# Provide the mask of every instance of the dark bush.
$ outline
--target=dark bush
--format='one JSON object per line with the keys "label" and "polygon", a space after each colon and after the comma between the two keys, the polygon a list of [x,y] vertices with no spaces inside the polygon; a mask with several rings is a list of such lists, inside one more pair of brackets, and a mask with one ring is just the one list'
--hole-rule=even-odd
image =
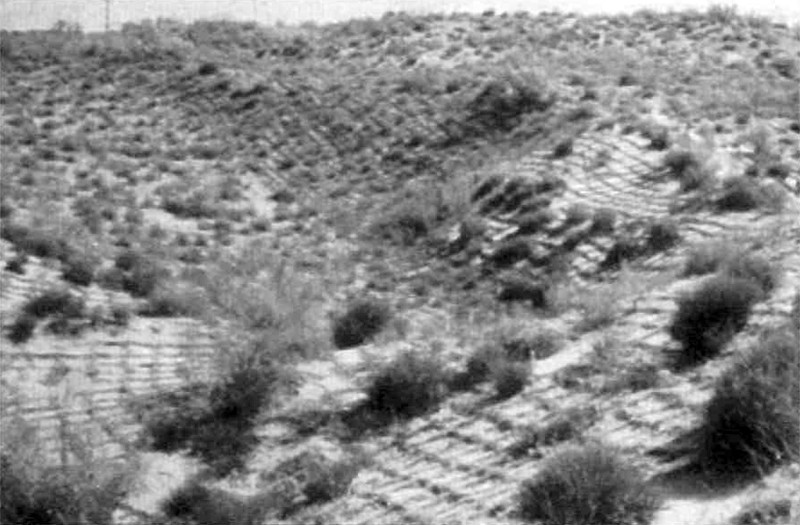
{"label": "dark bush", "polygon": [[525,239],[519,238],[515,238],[503,241],[495,250],[490,257],[491,262],[499,268],[504,268],[512,265],[520,261],[530,259],[533,253],[529,244]]}
{"label": "dark bush", "polygon": [[14,273],[21,275],[25,274],[25,266],[28,262],[28,258],[26,254],[21,251],[6,263],[5,270]]}
{"label": "dark bush", "polygon": [[608,234],[613,233],[615,224],[617,220],[617,212],[610,208],[600,208],[595,211],[592,220],[591,232],[597,234]]}
{"label": "dark bush", "polygon": [[53,315],[63,315],[69,317],[79,317],[83,314],[84,308],[84,303],[82,299],[72,295],[68,290],[53,289],[44,292],[28,300],[23,306],[23,313],[39,319]]}
{"label": "dark bush", "polygon": [[519,123],[522,115],[535,111],[544,111],[554,103],[555,99],[547,90],[546,86],[537,79],[525,79],[520,76],[513,76],[509,75],[504,78],[491,80],[486,83],[475,98],[468,105],[468,121],[479,128],[494,131],[510,131]]}
{"label": "dark bush", "polygon": [[628,238],[619,238],[611,247],[601,265],[602,268],[619,268],[625,262],[642,255],[643,251],[642,247],[635,240]]}
{"label": "dark bush", "polygon": [[546,225],[554,221],[556,217],[555,212],[548,208],[546,208],[522,215],[518,221],[518,229],[517,233],[521,235],[528,235],[537,233]]}
{"label": "dark bush", "polygon": [[507,280],[502,284],[498,293],[497,299],[502,302],[528,302],[534,308],[544,308],[547,304],[547,289],[545,285],[525,278],[515,277]]}
{"label": "dark bush", "polygon": [[679,225],[674,221],[670,219],[659,219],[648,225],[647,232],[647,244],[649,249],[653,251],[662,251],[673,247],[679,243],[681,238],[679,230]]}
{"label": "dark bush", "polygon": [[81,286],[89,286],[94,279],[95,271],[95,266],[92,260],[86,257],[74,254],[64,262],[64,267],[62,271],[62,278],[68,282]]}
{"label": "dark bush", "polygon": [[123,253],[116,259],[115,266],[117,269],[122,271],[122,289],[135,297],[147,297],[155,290],[165,274],[165,271],[155,262],[136,252],[128,251]]}
{"label": "dark bush", "polygon": [[553,157],[557,159],[565,157],[571,154],[573,151],[574,140],[571,138],[567,138],[557,143],[553,151]]}
{"label": "dark bush", "polygon": [[217,64],[210,62],[204,62],[199,66],[198,70],[198,74],[202,76],[206,76],[215,74],[220,70]]}
{"label": "dark bush", "polygon": [[38,320],[35,316],[24,314],[16,318],[16,320],[7,328],[7,336],[12,343],[19,344],[26,342],[32,337],[38,322]]}
{"label": "dark bush", "polygon": [[716,201],[717,208],[722,211],[745,211],[767,206],[770,204],[769,200],[764,190],[758,180],[749,177],[741,176],[737,176],[725,180],[720,194]]}
{"label": "dark bush", "polygon": [[679,149],[673,149],[668,152],[664,159],[664,166],[669,169],[671,174],[679,181],[681,190],[686,191],[690,191],[702,188],[707,187],[713,179],[713,175],[703,165],[697,154],[691,151]]}
{"label": "dark bush", "polygon": [[411,417],[424,413],[438,404],[445,394],[447,379],[441,362],[433,357],[413,352],[405,352],[396,358],[375,375],[367,390],[367,405],[370,410],[389,417]]}
{"label": "dark bush", "polygon": [[243,466],[247,455],[258,442],[253,429],[256,417],[264,407],[268,407],[272,401],[273,395],[284,383],[278,368],[265,353],[252,352],[241,355],[233,362],[222,380],[209,389],[204,385],[196,384],[178,391],[154,396],[144,407],[144,427],[151,446],[157,450],[169,452],[185,448],[208,464],[220,476]]}
{"label": "dark bush", "polygon": [[765,334],[755,346],[720,377],[715,387],[714,395],[706,407],[698,445],[698,461],[710,473],[725,475],[761,474],[780,464],[800,460],[800,341],[797,334],[787,330]]}
{"label": "dark bush", "polygon": [[492,379],[497,399],[503,400],[512,397],[523,390],[530,380],[530,366],[527,362],[522,362],[506,359],[496,363],[492,371]]}
{"label": "dark bush", "polygon": [[695,363],[715,356],[745,325],[749,317],[752,306],[763,296],[757,285],[748,280],[734,278],[727,276],[716,276],[704,283],[692,293],[679,300],[678,308],[670,327],[670,335],[682,345],[682,360],[687,364]]}
{"label": "dark bush", "polygon": [[658,498],[645,482],[643,475],[615,450],[600,444],[591,444],[564,450],[548,460],[536,476],[522,484],[519,499],[520,512],[523,519],[548,525],[607,525],[648,523],[659,506]]}
{"label": "dark bush", "polygon": [[373,299],[364,299],[352,303],[344,314],[333,321],[333,341],[335,346],[341,349],[350,348],[362,344],[379,333],[390,319],[391,315],[389,306],[381,301]]}

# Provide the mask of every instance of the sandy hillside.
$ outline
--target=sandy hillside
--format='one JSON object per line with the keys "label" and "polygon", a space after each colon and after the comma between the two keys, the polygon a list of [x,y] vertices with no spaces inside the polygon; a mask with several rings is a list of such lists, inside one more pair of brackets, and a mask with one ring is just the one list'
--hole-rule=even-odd
{"label": "sandy hillside", "polygon": [[0,33],[1,266],[3,522],[202,524],[231,523],[617,524],[696,525],[790,524],[800,519],[800,176],[800,30],[715,6],[706,12],[585,17],[561,13],[410,16],[403,13],[322,26],[270,27],[224,22],[147,22],[107,34],[86,34],[64,23],[49,31]]}

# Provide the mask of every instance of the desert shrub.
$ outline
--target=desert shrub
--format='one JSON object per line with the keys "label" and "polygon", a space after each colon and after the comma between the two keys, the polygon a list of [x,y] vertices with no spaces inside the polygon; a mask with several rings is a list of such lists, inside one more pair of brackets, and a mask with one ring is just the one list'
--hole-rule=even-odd
{"label": "desert shrub", "polygon": [[695,246],[691,248],[685,262],[682,274],[685,276],[702,275],[714,272],[717,270],[729,260],[743,255],[742,250],[734,245],[730,242],[712,242]]}
{"label": "desert shrub", "polygon": [[718,354],[737,332],[743,329],[749,317],[752,306],[762,295],[758,286],[750,281],[722,275],[714,277],[704,283],[692,293],[680,299],[670,327],[670,335],[682,345],[682,358],[687,364],[707,359]]}
{"label": "desert shrub", "polygon": [[28,258],[26,254],[21,251],[6,263],[5,270],[14,273],[21,275],[25,273],[25,266],[28,262]]}
{"label": "desert shrub", "polygon": [[432,224],[432,215],[420,205],[404,205],[390,213],[389,216],[377,222],[373,228],[376,233],[383,238],[399,244],[410,245],[428,234]]}
{"label": "desert shrub", "polygon": [[542,228],[556,219],[555,212],[549,208],[545,208],[532,212],[527,213],[521,216],[518,221],[518,234],[523,235],[533,234],[539,232]]}
{"label": "desert shrub", "polygon": [[7,224],[0,231],[0,235],[4,239],[14,244],[17,249],[22,252],[39,257],[65,260],[68,256],[72,254],[72,250],[66,241],[60,238],[53,233],[29,228],[15,224]]}
{"label": "desert shrub", "polygon": [[788,498],[775,499],[758,500],[745,505],[743,509],[730,519],[729,525],[778,525],[784,523],[789,525],[792,509],[792,501]]}
{"label": "desert shrub", "polygon": [[12,343],[19,344],[26,342],[32,337],[39,320],[35,316],[24,314],[17,317],[13,323],[7,328],[7,336]]}
{"label": "desert shrub", "polygon": [[519,277],[513,277],[507,279],[502,283],[497,296],[498,301],[505,302],[523,302],[527,301],[533,308],[542,308],[546,306],[547,302],[547,291],[544,285],[527,278]]}
{"label": "desert shrub", "polygon": [[536,111],[543,111],[550,107],[555,101],[554,96],[548,92],[548,88],[540,79],[532,77],[526,78],[522,75],[509,73],[499,78],[489,80],[483,85],[478,93],[467,105],[468,122],[479,128],[492,131],[509,131],[519,123],[522,115]]}
{"label": "desert shrub", "polygon": [[616,240],[607,253],[601,265],[602,268],[619,268],[625,262],[633,259],[641,255],[643,251],[641,245],[635,240],[627,237],[623,237]]}
{"label": "desert shrub", "polygon": [[379,333],[390,319],[391,313],[388,304],[376,299],[369,298],[356,301],[349,305],[345,313],[334,320],[333,327],[333,341],[335,346],[340,349],[349,348],[362,344]]}
{"label": "desert shrub", "polygon": [[447,382],[442,363],[435,357],[416,352],[403,352],[376,374],[367,389],[367,405],[369,409],[392,418],[399,417],[411,417],[422,414],[436,406],[444,396]]}
{"label": "desert shrub", "polygon": [[691,150],[681,149],[672,149],[665,156],[663,161],[664,165],[679,182],[681,190],[686,191],[690,191],[707,187],[713,182],[713,175],[697,152]]}
{"label": "desert shrub", "polygon": [[68,282],[81,286],[86,286],[90,285],[94,278],[95,272],[95,263],[88,257],[76,254],[72,254],[64,263],[64,267],[62,271],[62,278]]}
{"label": "desert shrub", "polygon": [[168,286],[160,285],[148,296],[147,303],[137,312],[141,315],[155,317],[173,317],[180,316],[193,317],[202,314],[205,301],[201,291],[185,286]]}
{"label": "desert shrub", "polygon": [[212,387],[196,383],[177,391],[157,394],[142,402],[140,409],[146,439],[150,446],[157,450],[169,452],[184,448],[207,463],[217,475],[223,475],[243,466],[246,455],[259,442],[253,431],[256,417],[264,407],[270,406],[276,392],[287,384],[285,375],[268,353],[256,347],[243,351],[234,351],[223,375]]}
{"label": "desert shrub", "polygon": [[[93,459],[90,453],[80,455],[78,464],[66,466],[54,466],[47,463],[41,449],[41,442],[33,429],[24,423],[4,429],[3,449],[0,453],[0,523],[31,525],[71,525],[88,523],[100,525],[109,525],[113,523],[112,514],[124,497],[127,488],[127,479],[124,472],[130,465],[100,462]],[[78,450],[89,448],[75,435],[75,446]]]}
{"label": "desert shrub", "polygon": [[757,474],[786,462],[796,461],[800,456],[800,341],[797,334],[786,330],[765,334],[752,349],[732,365],[717,381],[713,396],[706,407],[698,444],[698,462],[710,472],[720,474]]}
{"label": "desert shrub", "polygon": [[492,372],[492,381],[497,399],[507,399],[522,391],[529,382],[530,378],[530,366],[528,363],[505,359],[497,362],[494,366]]}
{"label": "desert shrub", "polygon": [[757,285],[766,296],[773,291],[777,285],[780,279],[780,272],[777,266],[764,257],[754,254],[741,255],[741,256],[728,258],[721,267],[721,273],[734,278],[747,280]]}
{"label": "desert shrub", "polygon": [[608,234],[613,232],[615,224],[617,220],[617,213],[615,210],[608,208],[599,208],[593,213],[591,232],[598,234]]}
{"label": "desert shrub", "polygon": [[781,197],[769,195],[765,190],[758,180],[744,176],[730,177],[724,181],[720,194],[716,200],[716,205],[719,210],[724,211],[745,211],[763,207],[773,206],[777,203],[773,202]]}
{"label": "desert shrub", "polygon": [[210,62],[203,62],[198,68],[198,75],[205,76],[216,74],[220,70],[217,64]]}
{"label": "desert shrub", "polygon": [[554,148],[552,156],[557,159],[565,157],[571,154],[573,150],[574,142],[573,138],[568,138],[558,142]]}
{"label": "desert shrub", "polygon": [[593,443],[567,449],[548,460],[537,475],[523,483],[519,495],[520,516],[529,521],[538,521],[546,525],[608,525],[648,523],[659,506],[658,498],[645,482],[643,475],[614,449],[601,444]]}
{"label": "desert shrub", "polygon": [[272,508],[279,508],[279,498],[269,493],[260,494],[248,499],[239,497],[216,488],[210,488],[203,485],[196,479],[192,479],[171,493],[161,504],[160,510],[165,517],[171,520],[163,525],[206,525],[227,524],[256,525],[263,523],[267,512]]}
{"label": "desert shrub", "polygon": [[503,240],[500,245],[493,252],[490,257],[491,262],[499,268],[504,268],[512,265],[520,261],[528,259],[533,255],[530,245],[525,239],[519,238]]}
{"label": "desert shrub", "polygon": [[670,248],[674,246],[679,242],[681,237],[678,224],[674,221],[670,219],[661,219],[652,222],[648,225],[646,234],[647,236],[647,244],[649,248],[654,251],[662,251]]}
{"label": "desert shrub", "polygon": [[71,294],[69,291],[60,289],[51,289],[31,298],[23,305],[22,309],[23,313],[39,319],[53,315],[64,315],[72,317],[76,317],[82,314],[84,307],[84,303],[82,299]]}
{"label": "desert shrub", "polygon": [[134,250],[126,250],[118,255],[115,260],[115,271],[105,277],[104,282],[111,284],[115,274],[120,280],[121,289],[136,297],[147,297],[155,290],[165,274],[164,270],[153,260]]}
{"label": "desert shrub", "polygon": [[584,203],[574,203],[566,209],[565,223],[570,225],[581,224],[592,219],[593,215],[592,209]]}

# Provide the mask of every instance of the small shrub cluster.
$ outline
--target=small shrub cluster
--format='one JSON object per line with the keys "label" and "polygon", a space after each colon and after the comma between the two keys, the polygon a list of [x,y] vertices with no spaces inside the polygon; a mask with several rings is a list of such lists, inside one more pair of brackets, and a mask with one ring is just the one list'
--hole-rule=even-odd
{"label": "small shrub cluster", "polygon": [[369,298],[353,302],[347,309],[345,313],[334,320],[333,327],[333,341],[335,346],[340,349],[345,349],[360,345],[376,335],[384,328],[391,317],[391,312],[387,303],[374,299]]}
{"label": "small shrub cluster", "polygon": [[417,352],[406,352],[401,354],[376,374],[367,390],[367,405],[370,410],[390,418],[404,418],[417,416],[436,406],[444,397],[448,382],[442,363],[435,357]]}
{"label": "small shrub cluster", "polygon": [[800,456],[800,338],[796,332],[786,329],[764,334],[755,346],[720,377],[716,384],[713,396],[706,407],[698,444],[698,461],[709,473],[726,475],[760,474],[786,462],[796,461]]}
{"label": "small shrub cluster", "polygon": [[659,499],[645,481],[643,475],[615,450],[600,444],[594,443],[567,449],[549,459],[537,475],[523,483],[519,495],[520,513],[523,519],[548,525],[603,525],[648,523],[659,506]]}

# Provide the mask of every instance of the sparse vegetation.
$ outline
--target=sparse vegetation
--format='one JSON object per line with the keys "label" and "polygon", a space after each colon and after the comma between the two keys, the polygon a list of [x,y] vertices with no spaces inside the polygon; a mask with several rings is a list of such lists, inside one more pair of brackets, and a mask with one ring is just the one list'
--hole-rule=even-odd
{"label": "sparse vegetation", "polygon": [[538,521],[546,525],[602,525],[647,523],[659,506],[658,498],[639,472],[615,450],[601,444],[590,444],[564,450],[549,460],[535,477],[523,483],[519,496],[519,504],[521,516],[532,523]]}

